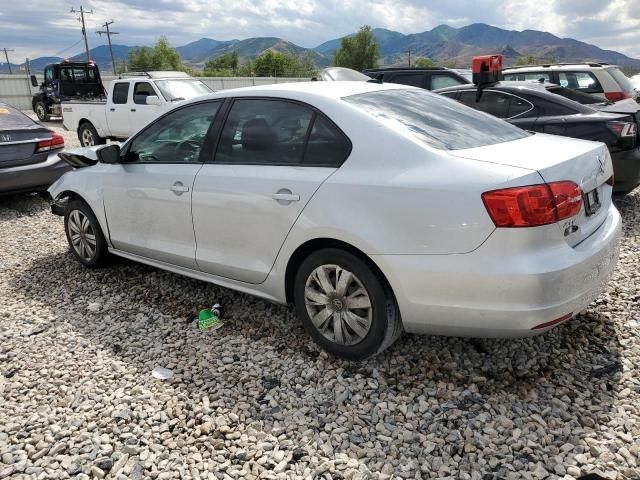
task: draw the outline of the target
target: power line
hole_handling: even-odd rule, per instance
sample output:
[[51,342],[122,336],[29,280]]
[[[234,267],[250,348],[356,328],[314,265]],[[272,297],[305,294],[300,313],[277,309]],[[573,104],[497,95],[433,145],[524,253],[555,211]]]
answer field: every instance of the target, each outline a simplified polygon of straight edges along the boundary
[[83,41],[83,38],[82,38],[76,42],[72,45],[58,52],[54,53],[54,56],[57,56],[74,47]]
[[114,75],[116,75],[116,67],[112,47],[111,39],[111,35],[116,35],[120,32],[114,32],[109,30],[109,26],[115,22],[111,20],[112,21],[106,22],[102,25],[106,28],[106,31],[97,31],[96,33],[100,35],[106,34],[107,36],[112,63],[112,67]]
[[89,11],[84,11],[82,4],[79,11],[72,8],[69,13],[80,13],[80,17],[77,18],[82,24],[82,32],[84,39],[86,56],[87,58],[87,62],[90,61],[89,49],[87,36],[86,34],[85,21],[84,14],[93,14],[93,10]]
[[11,64],[9,60],[8,53],[9,52],[13,52],[14,50],[15,49],[10,49],[4,48],[2,49],[4,52],[6,60],[9,70],[9,74],[12,74]]

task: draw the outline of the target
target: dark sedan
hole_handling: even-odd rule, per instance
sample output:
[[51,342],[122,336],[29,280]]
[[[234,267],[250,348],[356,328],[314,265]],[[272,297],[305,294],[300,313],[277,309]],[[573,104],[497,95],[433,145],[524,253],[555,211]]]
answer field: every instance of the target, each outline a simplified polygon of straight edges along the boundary
[[506,120],[515,125],[527,130],[602,142],[607,145],[612,157],[615,175],[614,193],[628,193],[640,184],[640,140],[638,130],[638,117],[625,110],[620,113],[604,112],[591,106],[579,103],[562,95],[548,91],[549,85],[526,82],[501,82],[485,88],[477,102],[477,87],[473,85],[462,85],[439,90],[435,92],[457,100],[466,105]]
[[40,125],[15,108],[0,102],[0,195],[28,192],[44,191],[65,172],[72,168],[57,156],[64,147],[64,137]]

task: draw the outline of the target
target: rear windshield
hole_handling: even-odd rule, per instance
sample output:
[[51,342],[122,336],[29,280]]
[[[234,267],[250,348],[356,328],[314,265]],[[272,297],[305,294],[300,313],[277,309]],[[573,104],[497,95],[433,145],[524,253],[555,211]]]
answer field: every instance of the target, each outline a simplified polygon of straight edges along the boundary
[[529,133],[494,117],[465,106],[451,99],[420,89],[386,90],[348,96],[343,99],[380,121],[429,146],[443,150],[454,150],[478,147],[506,142],[527,137]]
[[559,86],[560,87],[553,87],[547,88],[547,91],[561,96],[570,100],[572,100],[582,104],[594,104],[603,103],[603,99],[586,93],[581,92],[577,90]]
[[629,78],[622,72],[617,68],[614,67],[610,68],[605,69],[616,81],[622,89],[624,91],[629,92],[633,92],[634,88]]

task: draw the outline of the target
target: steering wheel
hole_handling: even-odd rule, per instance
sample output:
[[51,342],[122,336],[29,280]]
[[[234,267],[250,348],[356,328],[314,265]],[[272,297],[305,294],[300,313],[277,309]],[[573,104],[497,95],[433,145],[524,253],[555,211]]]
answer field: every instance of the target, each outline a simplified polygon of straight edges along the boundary
[[193,155],[199,152],[201,145],[201,141],[191,139],[187,139],[178,143],[175,147],[174,152],[174,156],[177,157],[181,154],[188,155]]

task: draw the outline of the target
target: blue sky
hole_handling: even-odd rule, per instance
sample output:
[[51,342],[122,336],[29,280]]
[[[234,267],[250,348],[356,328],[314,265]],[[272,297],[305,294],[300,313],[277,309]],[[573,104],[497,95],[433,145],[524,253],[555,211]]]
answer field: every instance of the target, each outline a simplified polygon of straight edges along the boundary
[[[362,24],[409,33],[422,32],[443,23],[457,27],[482,21],[504,28],[521,30],[526,28],[548,31],[562,37],[571,37],[640,58],[640,0],[417,0],[261,0],[84,0],[82,5],[95,13],[87,16],[90,47],[106,43],[106,39],[95,34],[101,22],[114,19],[113,29],[120,32],[113,42],[128,45],[153,44],[160,35],[166,35],[175,47],[203,37],[225,40],[255,36],[278,36],[308,48],[355,31]],[[80,5],[68,0],[29,0],[25,3],[3,0],[0,12],[0,47],[14,48],[12,61],[22,64],[23,58],[55,55],[68,56],[82,52],[82,43],[72,46],[82,38],[76,14],[69,13],[70,8]]]

